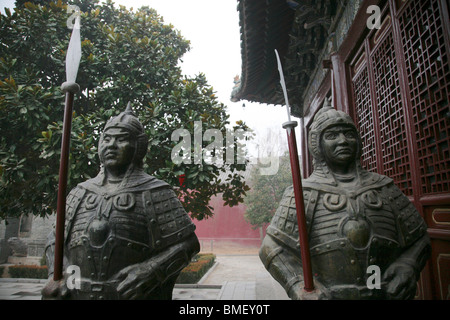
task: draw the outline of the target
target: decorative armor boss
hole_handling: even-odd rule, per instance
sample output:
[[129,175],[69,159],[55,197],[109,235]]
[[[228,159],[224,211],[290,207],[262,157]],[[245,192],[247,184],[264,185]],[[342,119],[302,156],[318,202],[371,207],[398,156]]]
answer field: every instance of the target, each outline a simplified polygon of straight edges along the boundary
[[[71,265],[79,267],[81,278],[78,288],[68,290],[65,282],[58,285],[50,282],[43,291],[43,298],[56,297],[74,299],[171,299],[175,281],[182,269],[189,263],[192,256],[199,252],[199,242],[194,232],[195,227],[170,186],[166,183],[146,174],[142,168],[143,159],[146,153],[148,139],[141,124],[128,106],[126,111],[108,121],[99,142],[99,155],[102,166],[98,176],[80,184],[69,193],[67,200],[67,212],[65,232],[64,270]],[[49,238],[46,252],[50,277],[53,270],[53,259],[54,237],[53,232]]]
[[[351,118],[343,112],[337,111],[329,106],[324,106],[315,117],[309,135],[309,148],[313,157],[314,173],[302,183],[304,195],[305,211],[313,272],[316,291],[310,295],[303,290],[301,262],[295,201],[293,187],[287,188],[268,229],[260,251],[260,256],[267,269],[278,282],[282,284],[291,299],[411,299],[415,296],[418,277],[430,254],[430,247],[426,224],[411,202],[394,184],[391,178],[363,170],[360,165],[361,148],[361,139]],[[379,289],[367,285],[368,279],[373,273],[368,272],[368,266],[378,266],[381,273]]]

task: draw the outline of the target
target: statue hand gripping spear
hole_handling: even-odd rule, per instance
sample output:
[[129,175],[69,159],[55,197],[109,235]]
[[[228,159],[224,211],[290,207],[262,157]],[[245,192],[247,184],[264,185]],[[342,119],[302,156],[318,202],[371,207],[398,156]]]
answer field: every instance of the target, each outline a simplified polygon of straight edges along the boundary
[[75,82],[81,57],[80,22],[80,16],[78,15],[74,25],[66,57],[66,81],[62,84],[61,88],[66,94],[63,127],[63,133],[61,147],[58,193],[56,222],[55,233],[55,252],[53,280],[58,281],[62,279],[63,273],[64,228],[65,223],[66,198],[69,152],[70,140],[74,95],[80,89],[79,85]]
[[314,287],[311,264],[309,247],[305,215],[304,203],[300,169],[298,155],[295,133],[294,129],[297,125],[297,121],[291,121],[288,98],[281,62],[277,50],[275,50],[280,76],[280,82],[283,92],[286,104],[288,119],[289,120],[282,125],[285,130],[286,128],[289,148],[291,169],[292,173],[294,193],[296,208],[299,237],[302,264],[303,270],[304,290],[308,292],[314,291]]

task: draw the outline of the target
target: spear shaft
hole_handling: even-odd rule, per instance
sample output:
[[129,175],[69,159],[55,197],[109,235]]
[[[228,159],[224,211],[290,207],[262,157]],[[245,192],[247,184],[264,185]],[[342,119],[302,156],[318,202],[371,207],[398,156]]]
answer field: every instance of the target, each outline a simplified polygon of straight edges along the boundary
[[61,150],[59,176],[56,223],[55,230],[54,273],[52,278],[56,281],[62,280],[63,275],[64,237],[66,201],[68,173],[70,140],[74,97],[75,93],[79,91],[80,87],[75,81],[81,56],[80,27],[80,19],[78,16],[72,32],[72,33],[66,57],[66,75],[67,81],[62,84],[61,89],[66,94],[65,101],[65,107],[63,125],[63,133],[61,145]]
[[[73,108],[74,92],[67,91],[66,95],[63,128],[63,133],[61,147],[58,193],[57,208],[57,214],[55,230],[55,251],[54,270],[53,279],[56,281],[62,279],[64,237],[65,216],[66,202],[66,197],[68,174],[69,150]],[[74,90],[77,86],[72,86]],[[63,84],[63,90],[65,89]]]
[[305,291],[310,292],[314,290],[314,285],[313,281],[309,245],[306,223],[304,203],[303,192],[301,180],[301,175],[299,163],[297,146],[295,132],[294,128],[297,126],[297,122],[290,119],[290,113],[287,93],[281,62],[277,50],[275,50],[280,76],[280,83],[282,87],[286,104],[288,115],[288,121],[282,125],[285,130],[286,128],[289,149],[291,169],[293,181],[294,195],[296,207],[298,229],[303,272],[304,288]]

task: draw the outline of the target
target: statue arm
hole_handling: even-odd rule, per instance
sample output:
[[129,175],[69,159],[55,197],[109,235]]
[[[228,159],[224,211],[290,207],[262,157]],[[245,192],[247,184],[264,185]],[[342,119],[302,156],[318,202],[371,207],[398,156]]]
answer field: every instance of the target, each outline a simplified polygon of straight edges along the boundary
[[200,246],[196,235],[193,233],[181,242],[171,246],[155,256],[147,260],[144,264],[149,264],[157,275],[158,280],[162,283],[169,281],[173,278],[178,276],[182,269],[188,265],[195,254],[199,252]]
[[410,266],[413,268],[416,280],[419,278],[421,272],[430,256],[431,252],[431,248],[429,236],[426,234],[414,242],[408,249],[406,249],[394,263],[399,263]]
[[414,297],[416,291],[417,281],[423,268],[430,256],[431,252],[430,240],[427,231],[427,225],[414,206],[409,200],[395,185],[390,191],[393,207],[397,214],[398,240],[402,248],[402,252],[398,257],[387,269],[383,275],[383,281],[387,283],[385,291],[390,299],[410,299]]
[[302,281],[302,268],[301,261],[287,248],[281,245],[268,234],[264,239],[259,254],[261,259],[264,263],[265,267],[274,278],[277,281],[282,285],[289,296],[291,287]]
[[53,276],[54,268],[54,262],[55,242],[55,233],[54,229],[53,229],[48,236],[46,246],[44,250],[46,260],[46,264],[48,269],[48,276],[49,278]]
[[113,280],[118,281],[117,290],[123,299],[132,299],[141,296],[142,292],[137,291],[143,289],[148,294],[157,288],[168,285],[173,285],[181,270],[189,264],[192,258],[199,250],[199,243],[196,235],[193,233],[184,240],[168,247],[162,251],[143,262],[129,266],[123,269],[116,274]]
[[428,235],[424,235],[402,253],[387,269],[383,275],[383,280],[386,284],[385,290],[386,294],[389,299],[412,299],[416,293],[417,283],[421,271],[430,255],[430,241]]
[[[44,252],[46,260],[46,264],[48,269],[48,279],[46,284],[41,292],[43,300],[52,299],[64,299],[69,298],[70,294],[67,289],[66,282],[66,275],[67,274],[63,273],[63,278],[57,282],[53,280],[54,269],[55,241],[55,232],[54,228],[48,236],[47,243]],[[63,270],[65,270],[68,264],[67,259],[64,253],[63,260]],[[63,251],[66,252],[66,250]]]
[[[66,236],[64,239],[65,243],[69,233],[70,227],[75,214],[76,209],[80,202],[83,196],[85,191],[83,189],[76,187],[70,191],[67,197],[66,204],[66,215],[65,228],[64,232]],[[44,252],[46,259],[48,270],[48,274],[49,278],[53,275],[54,267],[54,258],[56,233],[55,226],[54,226],[48,236],[46,246]],[[68,264],[66,254],[67,250],[64,245],[63,267],[63,271]]]
[[303,278],[303,271],[300,257],[290,248],[281,244],[275,239],[267,234],[263,241],[259,254],[266,268],[275,280],[281,284],[290,298],[295,300],[300,299],[317,299],[323,291],[321,284],[315,279],[314,282],[316,289],[313,293],[309,294],[303,290],[304,285]]
[[[42,291],[43,299],[64,299],[69,297],[70,295],[66,285],[66,278],[67,274],[64,272],[67,268],[69,264],[67,256],[67,247],[64,245],[63,259],[63,279],[56,281],[53,280],[54,268],[55,246],[56,236],[55,231],[56,233],[55,227],[53,227],[47,238],[47,242],[44,250],[44,254],[46,259],[46,263],[48,270],[48,280]],[[65,233],[67,238],[75,213],[76,209],[80,202],[86,190],[76,187],[70,191],[67,197],[66,206],[66,210]],[[66,238],[63,240],[66,242]]]
[[405,195],[395,186],[392,193],[397,213],[397,222],[399,233],[399,241],[403,248],[403,252],[394,263],[400,263],[411,266],[414,270],[414,272],[417,280],[418,279],[421,271],[425,265],[431,253],[430,239],[427,233],[427,226],[424,220],[415,207]]

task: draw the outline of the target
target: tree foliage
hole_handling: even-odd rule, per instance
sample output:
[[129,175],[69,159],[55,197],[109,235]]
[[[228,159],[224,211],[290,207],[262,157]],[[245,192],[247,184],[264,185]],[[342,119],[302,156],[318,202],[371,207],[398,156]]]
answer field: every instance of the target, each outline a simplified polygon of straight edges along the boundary
[[292,175],[290,166],[289,153],[285,153],[283,156],[279,157],[279,165],[277,173],[272,175],[261,175],[259,166],[256,166],[251,169],[250,180],[251,188],[244,200],[246,207],[245,219],[256,228],[262,227],[270,222],[282,198],[282,196],[286,188],[292,185]]
[[[205,163],[176,165],[171,160],[171,150],[177,142],[171,141],[171,132],[183,127],[193,133],[194,121],[202,121],[203,129],[217,128],[226,136],[226,130],[248,129],[242,121],[230,129],[225,106],[217,100],[212,88],[202,74],[192,77],[183,76],[178,64],[184,53],[189,50],[189,43],[172,25],[167,25],[154,9],[143,7],[135,11],[121,6],[117,7],[110,1],[100,4],[96,1],[70,1],[81,8],[81,27],[82,57],[77,78],[81,91],[75,98],[72,128],[68,190],[83,181],[96,175],[99,169],[99,160],[97,154],[98,135],[109,118],[122,112],[129,100],[151,139],[144,167],[147,172],[175,186],[179,185],[178,177],[184,174],[186,178],[183,186],[177,190],[187,211],[195,218],[200,219],[213,215],[208,203],[211,196],[221,193],[229,206],[241,203],[248,188],[238,170],[244,170],[246,165],[228,164],[221,166]],[[64,99],[60,86],[65,80],[65,57],[71,33],[66,24],[70,15],[64,2],[41,1],[37,3],[18,1],[14,12],[6,11],[0,19],[0,218],[28,213],[44,216],[53,213],[56,207]],[[226,181],[218,181],[221,170],[231,172]]]

